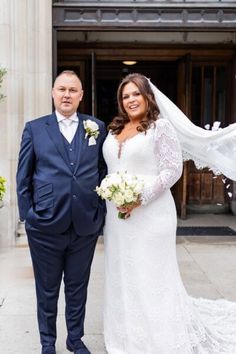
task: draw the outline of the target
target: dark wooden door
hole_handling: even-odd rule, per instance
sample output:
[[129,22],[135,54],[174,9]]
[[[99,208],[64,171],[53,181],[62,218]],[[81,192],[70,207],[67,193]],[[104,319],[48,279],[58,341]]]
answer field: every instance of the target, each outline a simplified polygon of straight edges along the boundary
[[[191,110],[190,108],[191,106],[191,55],[186,55],[178,61],[178,84],[177,103],[178,107],[190,118]],[[174,188],[174,196],[177,209],[178,213],[182,219],[186,218],[187,210],[187,196],[188,190],[187,192],[188,170],[188,162],[185,162],[183,166],[183,173],[181,178],[177,184]]]
[[[221,128],[229,124],[227,117],[227,75],[228,77],[227,66],[217,63],[199,63],[192,66],[191,85],[191,119],[193,123],[206,129],[212,129],[214,122],[219,121],[221,122]],[[228,201],[226,196],[225,189],[229,182],[222,176],[215,176],[209,169],[197,170],[193,163],[188,163],[187,203],[190,210],[198,209],[203,211],[212,209],[212,211],[225,211],[228,207]]]

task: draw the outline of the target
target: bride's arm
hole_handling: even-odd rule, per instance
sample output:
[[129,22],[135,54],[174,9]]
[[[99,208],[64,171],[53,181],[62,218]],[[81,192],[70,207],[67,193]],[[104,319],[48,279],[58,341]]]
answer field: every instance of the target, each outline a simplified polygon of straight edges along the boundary
[[154,144],[154,149],[156,157],[156,162],[158,166],[159,173],[157,176],[153,176],[153,180],[151,184],[146,185],[142,194],[141,200],[141,204],[144,205],[156,199],[166,190],[172,187],[177,181],[180,177],[182,172],[182,156],[180,144],[177,137],[174,129],[167,119],[159,119],[156,123],[155,131]]

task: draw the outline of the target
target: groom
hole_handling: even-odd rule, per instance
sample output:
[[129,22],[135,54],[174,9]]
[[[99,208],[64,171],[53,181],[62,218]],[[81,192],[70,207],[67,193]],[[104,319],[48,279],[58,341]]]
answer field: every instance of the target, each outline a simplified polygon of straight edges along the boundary
[[57,305],[61,281],[63,276],[66,304],[65,315],[68,334],[67,339],[67,349],[77,354],[86,354],[90,353],[80,338],[84,335],[84,323],[87,292],[91,264],[97,239],[103,228],[105,212],[105,205],[99,199],[94,190],[106,173],[106,167],[102,155],[102,146],[106,133],[104,123],[93,117],[82,114],[76,113],[83,96],[82,84],[77,75],[72,71],[64,71],[55,80],[52,92],[55,108],[54,113],[26,123],[22,138],[17,175],[17,191],[20,219],[24,220],[33,264],[36,286],[38,322],[43,354],[55,354]]

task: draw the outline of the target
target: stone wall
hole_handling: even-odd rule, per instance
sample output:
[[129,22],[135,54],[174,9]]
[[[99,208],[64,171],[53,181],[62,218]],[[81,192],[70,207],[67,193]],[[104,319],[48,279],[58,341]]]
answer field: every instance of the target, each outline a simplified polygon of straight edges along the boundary
[[0,209],[0,247],[7,247],[15,244],[16,240],[16,231],[18,227],[18,213],[16,205],[15,178],[17,159],[22,131],[25,122],[47,113],[51,112],[52,108],[50,90],[51,92],[52,68],[52,5],[50,0],[1,0],[0,5],[0,66],[6,68],[8,72],[5,78],[2,90],[7,97],[0,105],[0,175],[7,177],[7,192],[4,202],[4,207]]

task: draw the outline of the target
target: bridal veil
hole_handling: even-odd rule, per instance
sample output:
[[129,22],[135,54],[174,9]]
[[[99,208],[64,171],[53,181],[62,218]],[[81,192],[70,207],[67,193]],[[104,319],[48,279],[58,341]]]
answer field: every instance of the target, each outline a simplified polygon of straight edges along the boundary
[[184,161],[193,160],[197,168],[203,168],[207,167],[216,174],[223,174],[227,177],[233,180],[236,180],[236,123],[220,129],[216,131],[210,130],[206,130],[193,124],[185,114],[148,79],[150,85],[153,92],[160,111],[160,116],[169,120],[175,129],[181,145]]

